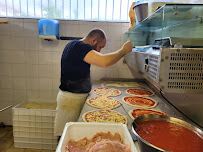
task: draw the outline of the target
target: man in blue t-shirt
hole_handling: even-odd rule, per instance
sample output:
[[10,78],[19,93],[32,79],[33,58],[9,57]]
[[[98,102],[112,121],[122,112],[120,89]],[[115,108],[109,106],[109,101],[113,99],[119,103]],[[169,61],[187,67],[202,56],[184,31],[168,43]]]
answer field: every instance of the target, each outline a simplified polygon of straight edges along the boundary
[[132,51],[132,45],[130,41],[127,41],[122,47],[122,48],[112,53],[104,54],[99,53],[101,49],[105,47],[106,43],[106,37],[104,31],[100,29],[94,29],[86,36],[80,40],[74,40],[67,44],[63,52],[61,60],[61,82],[60,87],[59,85],[60,90],[57,97],[57,104],[55,124],[55,135],[61,136],[64,127],[67,122],[71,122],[77,121],[78,118],[89,92],[91,91],[91,86],[92,86],[90,78],[90,65],[92,64],[101,67],[106,67],[114,64],[122,58],[126,54]]

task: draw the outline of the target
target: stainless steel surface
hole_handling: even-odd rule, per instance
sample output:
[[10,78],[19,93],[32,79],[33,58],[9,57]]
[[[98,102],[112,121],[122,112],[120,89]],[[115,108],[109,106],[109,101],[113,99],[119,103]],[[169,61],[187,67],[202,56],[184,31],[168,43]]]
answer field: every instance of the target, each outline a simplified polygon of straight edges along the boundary
[[162,88],[166,99],[189,118],[199,125],[199,126],[203,127],[203,90],[203,49],[171,49],[163,49],[161,57],[160,72],[159,76],[160,82],[160,88]]
[[191,38],[177,37],[170,37],[171,41],[171,43],[173,46],[178,43],[180,43],[182,46],[187,47],[202,47],[203,45],[202,41],[203,43],[203,38]]
[[183,113],[190,119],[194,121],[195,123],[199,125],[199,127],[203,128],[203,94],[183,94],[169,93],[165,93],[164,95],[171,103],[172,104]]
[[[116,87],[111,87],[114,88],[119,89],[121,91],[121,95],[120,96],[112,97],[120,101],[122,104],[125,110],[123,110],[123,108],[121,106],[115,109],[112,110],[114,110],[121,113],[122,114],[126,116],[127,116],[128,122],[128,124],[127,125],[129,130],[131,130],[132,119],[126,114],[125,109],[128,112],[133,109],[136,109],[136,107],[130,106],[126,104],[122,101],[122,98],[125,96],[130,96],[126,93],[126,89],[128,88]],[[158,105],[152,110],[156,110],[164,112],[170,116],[175,117],[182,119],[182,115],[181,115],[174,109],[168,105],[164,102],[157,96],[156,91],[154,96],[150,96],[150,98],[158,102]],[[98,96],[93,91],[95,88],[102,87],[101,84],[107,80],[103,80],[105,81],[97,81],[93,82],[93,85],[92,90],[89,95],[87,99],[92,98]],[[81,122],[83,121],[82,116],[85,112],[93,110],[95,110],[98,108],[91,107],[86,102],[83,108],[79,117],[78,121]],[[143,80],[140,80],[140,82],[136,80],[135,83],[143,83]],[[119,80],[115,80],[116,83]],[[131,88],[133,87],[128,87]]]
[[[134,52],[128,53],[130,54],[125,55],[125,60],[129,67],[130,67],[134,74],[138,73],[148,80],[156,81],[154,82],[166,93],[187,93],[202,94],[203,92],[203,49],[191,48],[190,49],[186,48],[177,49],[173,48],[160,48],[161,55],[156,55],[152,53]],[[146,62],[147,59],[147,64]]]
[[[124,58],[126,62],[131,69],[132,75],[133,73],[136,78],[137,73],[138,73],[144,77],[145,79],[152,80],[156,83],[159,84],[159,78],[160,60],[160,56],[158,55],[153,54],[152,52],[148,53],[140,52],[134,52],[134,51],[126,55],[125,56]],[[145,63],[146,58],[148,60],[148,64]]]
[[175,47],[175,45],[179,44],[184,48],[198,48],[198,47],[202,48],[203,46],[203,38],[193,38],[177,37],[162,37],[164,38],[159,38],[155,39],[154,44],[153,42],[152,47],[157,47],[159,48],[164,46],[165,47],[173,47],[171,48]]
[[161,61],[160,66],[159,79],[160,87],[162,88],[163,92],[170,93],[187,93],[202,94],[203,92],[203,72],[202,74],[203,68],[203,49],[196,49],[198,48],[191,49],[185,48],[179,49],[167,48],[163,48],[161,51]]
[[[132,82],[141,84],[145,84],[147,86],[156,93],[154,94],[156,95],[149,97],[152,98],[154,100],[158,101],[158,105],[154,108],[152,108],[152,110],[156,110],[164,112],[170,116],[173,117],[188,121],[188,122],[193,124],[194,126],[195,124],[185,117],[180,113],[172,106],[165,100],[161,96],[158,89],[154,86],[156,85],[152,85],[145,80],[143,79],[104,79],[100,81],[94,81],[93,83],[92,90],[89,95],[87,99],[92,98],[98,96],[92,91],[96,88],[101,87],[105,87],[100,84],[106,84],[103,82],[108,82],[109,80],[112,84],[112,81],[119,82]],[[126,112],[128,112],[133,109],[136,109],[136,107],[130,106],[126,104],[122,101],[122,99],[124,96],[128,96],[130,95],[126,94],[126,89],[131,88],[133,87],[131,87],[125,88],[127,87],[117,87],[113,86],[112,88],[115,88],[119,89],[121,91],[121,95],[116,97],[112,97],[120,101],[123,106],[123,109],[121,106],[113,110],[117,111],[127,116],[128,121],[127,126],[130,132],[131,132],[132,126],[131,126],[133,121]],[[98,109],[93,107],[92,107],[85,103],[78,120],[79,122],[83,122],[82,116],[85,112],[90,111]],[[138,151],[140,151],[138,144],[138,142],[135,142],[136,148],[137,146]],[[109,87],[111,88],[110,86],[106,86]]]
[[[138,117],[132,121],[139,125],[140,122],[149,121],[149,120],[166,121],[172,123],[174,123],[178,125],[180,125],[192,131],[198,135],[202,140],[203,138],[203,131],[200,129],[196,127],[191,124],[179,119],[172,117],[168,116],[154,115],[143,115]],[[134,133],[138,138],[139,142],[139,146],[141,150],[141,152],[150,152],[167,151],[155,146],[148,142],[138,135],[136,131],[135,130],[137,126],[137,125],[135,126],[133,122],[132,124],[132,129]]]
[[[154,55],[148,53],[136,52],[131,52],[125,56],[125,60],[135,78],[137,74],[141,75],[158,89],[163,91],[163,94],[168,101],[187,117],[197,124],[203,128],[203,94],[203,49],[193,48],[183,48],[179,49],[171,48],[161,48],[161,55]],[[148,59],[148,68],[146,69],[144,68],[146,64],[144,59]]]
[[148,3],[144,3],[134,6],[134,8],[133,8],[135,11],[135,13],[139,24],[141,22],[148,17]]

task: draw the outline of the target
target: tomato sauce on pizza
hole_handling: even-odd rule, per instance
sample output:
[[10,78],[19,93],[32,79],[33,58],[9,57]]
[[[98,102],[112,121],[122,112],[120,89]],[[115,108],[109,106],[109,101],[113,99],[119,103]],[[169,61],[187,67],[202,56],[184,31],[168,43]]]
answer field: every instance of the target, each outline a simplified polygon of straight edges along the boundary
[[132,89],[128,89],[127,88],[126,93],[132,95],[147,96],[151,96],[155,94],[151,91],[142,89],[137,89],[133,88]]
[[151,108],[156,106],[157,104],[157,102],[149,98],[147,98],[136,96],[131,96],[127,97],[124,97],[123,99],[124,103],[125,103],[131,106],[146,108]]
[[153,110],[143,109],[132,109],[134,110],[130,110],[129,113],[130,117],[133,119],[134,119],[139,116],[147,114],[151,114],[162,115],[167,116],[167,114],[165,113]]

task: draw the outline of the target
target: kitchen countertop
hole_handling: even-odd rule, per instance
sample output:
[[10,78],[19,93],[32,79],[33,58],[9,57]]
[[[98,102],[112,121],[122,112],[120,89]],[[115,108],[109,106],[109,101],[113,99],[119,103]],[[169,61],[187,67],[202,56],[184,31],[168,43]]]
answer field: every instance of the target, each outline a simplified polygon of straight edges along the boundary
[[[157,106],[154,108],[149,108],[152,110],[156,110],[161,111],[169,115],[169,116],[181,119],[183,119],[181,114],[169,104],[162,98],[161,97],[155,89],[153,89],[143,81],[141,80],[125,80],[127,79],[123,80],[127,82],[133,82],[146,85],[145,88],[151,89],[155,94],[154,96],[150,96],[148,97],[158,102]],[[127,122],[128,120],[127,126],[130,132],[132,133],[131,126],[133,121],[128,114],[129,111],[133,109],[136,109],[136,107],[130,106],[126,104],[122,101],[122,98],[125,96],[131,96],[126,93],[126,91],[127,89],[132,88],[138,88],[136,87],[123,87],[107,86],[105,87],[113,88],[117,89],[121,91],[121,95],[115,97],[111,97],[120,101],[122,105],[122,106],[119,107],[112,110],[114,110],[126,116],[127,116]],[[87,98],[88,99],[99,96],[92,91],[96,88],[103,87],[101,84],[105,82],[111,81],[120,82],[118,81],[122,82],[124,81],[122,80],[114,79],[116,80],[114,80],[109,79],[105,80],[106,79],[99,81],[94,81],[92,86],[92,90]],[[97,110],[97,108],[92,107],[85,103],[78,120],[78,122],[83,122],[82,115],[86,112],[94,110]],[[138,152],[140,151],[139,148],[138,144],[139,143],[135,142],[135,146],[137,147]]]
[[[121,106],[117,108],[113,109],[114,110],[118,112],[128,117],[127,118],[128,123],[127,125],[129,130],[131,130],[132,119],[131,119],[127,113],[131,110],[134,109],[136,109],[136,107],[130,106],[126,104],[122,101],[122,98],[125,96],[131,96],[126,93],[126,91],[127,89],[132,88],[136,88],[134,87],[110,87],[108,86],[106,87],[113,88],[117,89],[121,91],[121,95],[115,97],[111,97],[118,100],[119,100],[123,106]],[[156,91],[154,96],[150,96],[148,97],[158,102],[158,105],[154,108],[149,108],[152,110],[156,110],[161,111],[167,114],[172,117],[176,117],[177,118],[182,119],[181,115],[171,107],[164,102],[162,101],[164,100],[160,99],[156,93]],[[92,91],[96,88],[102,87],[101,84],[107,81],[103,80],[105,81],[94,81],[92,86],[92,90],[89,95],[87,99],[89,99],[97,96],[99,96]],[[86,102],[82,110],[78,120],[79,122],[83,122],[82,115],[86,112],[94,110],[97,110],[97,108],[91,107]],[[155,91],[148,87],[150,86],[146,86],[153,91]],[[136,81],[135,81],[135,83],[140,83]],[[117,82],[119,81],[114,81]]]

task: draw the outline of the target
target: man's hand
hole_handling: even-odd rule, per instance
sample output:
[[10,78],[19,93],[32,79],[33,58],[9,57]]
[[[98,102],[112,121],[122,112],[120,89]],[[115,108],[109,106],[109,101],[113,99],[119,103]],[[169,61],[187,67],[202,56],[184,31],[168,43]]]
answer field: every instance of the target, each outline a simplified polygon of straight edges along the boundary
[[123,44],[122,49],[124,53],[125,54],[130,53],[132,50],[132,44],[130,40],[127,41],[127,42]]

